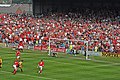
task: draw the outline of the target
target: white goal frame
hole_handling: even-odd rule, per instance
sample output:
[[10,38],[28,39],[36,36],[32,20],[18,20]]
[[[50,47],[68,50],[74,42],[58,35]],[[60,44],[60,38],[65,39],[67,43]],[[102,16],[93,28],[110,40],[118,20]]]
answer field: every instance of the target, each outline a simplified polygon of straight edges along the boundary
[[[48,54],[50,57],[51,53],[51,45],[50,47],[51,40],[59,40],[72,41],[80,41],[84,42],[85,45],[86,43],[86,54],[85,59],[88,60],[89,53],[88,52],[88,41],[83,40],[79,40],[69,39],[63,39],[53,38],[49,38],[49,42],[48,47],[49,53]],[[69,44],[69,43],[68,42],[68,44]]]

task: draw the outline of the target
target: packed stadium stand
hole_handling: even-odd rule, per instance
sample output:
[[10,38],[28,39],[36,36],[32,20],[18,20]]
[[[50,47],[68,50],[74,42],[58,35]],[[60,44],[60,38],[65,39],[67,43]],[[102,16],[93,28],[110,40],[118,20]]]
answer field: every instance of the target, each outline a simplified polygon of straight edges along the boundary
[[[23,14],[17,14],[13,13],[9,14],[0,14],[0,26],[1,24],[0,31],[0,39],[3,43],[15,45],[20,45],[18,44],[22,41],[24,45],[45,45],[48,46],[48,42],[49,38],[69,39],[82,40],[90,41],[89,42],[89,50],[94,51],[96,46],[97,48],[98,46],[98,51],[103,52],[107,52],[120,53],[120,11],[117,5],[116,7],[115,4],[120,4],[116,2],[112,8],[112,3],[111,3],[107,5],[111,7],[106,7],[107,3],[106,1],[104,5],[101,4],[98,5],[100,5],[99,8],[95,9],[90,7],[90,5],[91,3],[86,2],[85,4],[85,1],[83,6],[84,6],[88,4],[88,6],[86,7],[75,6],[68,10],[68,7],[74,4],[72,4],[67,7],[65,7],[66,13],[61,7],[60,10],[56,11],[61,5],[55,9],[52,9],[56,6],[49,5],[52,7],[49,11],[48,5],[46,9],[43,9],[39,11],[35,9],[32,10],[34,11],[33,13],[34,15],[30,15],[25,13]],[[36,6],[34,6],[36,2],[33,2],[33,8],[36,8]],[[101,8],[100,6],[102,5],[103,7],[105,6],[105,8]],[[39,16],[35,16],[36,13],[38,15],[39,13]],[[81,7],[77,9],[76,7]],[[74,9],[74,8],[76,8],[75,12]],[[77,1],[79,0],[75,0]],[[45,4],[44,7],[45,8]],[[45,11],[45,15],[44,13]],[[38,44],[37,43],[38,40]]]

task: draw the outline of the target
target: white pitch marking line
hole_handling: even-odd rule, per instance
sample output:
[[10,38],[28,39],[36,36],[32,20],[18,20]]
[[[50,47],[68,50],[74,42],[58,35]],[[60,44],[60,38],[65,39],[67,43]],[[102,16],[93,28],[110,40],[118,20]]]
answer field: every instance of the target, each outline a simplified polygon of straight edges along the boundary
[[[97,66],[94,66],[94,65],[89,68],[94,68],[94,67],[115,66],[115,65],[120,65],[120,63],[111,63],[112,64],[100,65],[99,66],[97,65]],[[56,62],[56,63],[64,63],[65,64],[77,65],[77,64],[73,64],[73,63],[64,63],[65,62],[51,61],[51,60],[47,60],[51,62]],[[78,65],[79,65],[79,64]]]
[[[17,75],[30,76],[28,77],[40,78],[52,80],[58,80],[56,79],[51,78],[41,77],[36,76],[25,74],[23,74],[17,73]],[[1,72],[6,73],[10,73],[12,72],[4,71],[0,71]],[[0,72],[0,74],[1,74],[1,73]]]

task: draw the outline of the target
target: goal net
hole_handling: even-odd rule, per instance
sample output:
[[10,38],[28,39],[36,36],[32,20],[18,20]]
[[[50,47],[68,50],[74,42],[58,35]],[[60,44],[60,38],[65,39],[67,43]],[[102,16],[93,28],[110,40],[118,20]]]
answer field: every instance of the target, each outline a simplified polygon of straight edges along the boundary
[[62,53],[74,54],[75,55],[80,53],[84,55],[86,60],[87,60],[89,55],[88,50],[88,41],[82,40],[67,39],[63,39],[53,38],[49,38],[49,43],[48,47],[49,53],[47,54],[51,56],[52,54],[53,53],[64,52]]

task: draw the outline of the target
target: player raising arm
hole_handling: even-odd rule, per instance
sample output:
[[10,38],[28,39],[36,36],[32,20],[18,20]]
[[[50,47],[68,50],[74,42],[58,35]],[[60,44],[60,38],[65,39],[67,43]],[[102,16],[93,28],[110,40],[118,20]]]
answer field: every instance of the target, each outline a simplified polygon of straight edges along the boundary
[[42,73],[42,69],[44,66],[44,61],[42,59],[38,64],[39,71],[40,75]]

